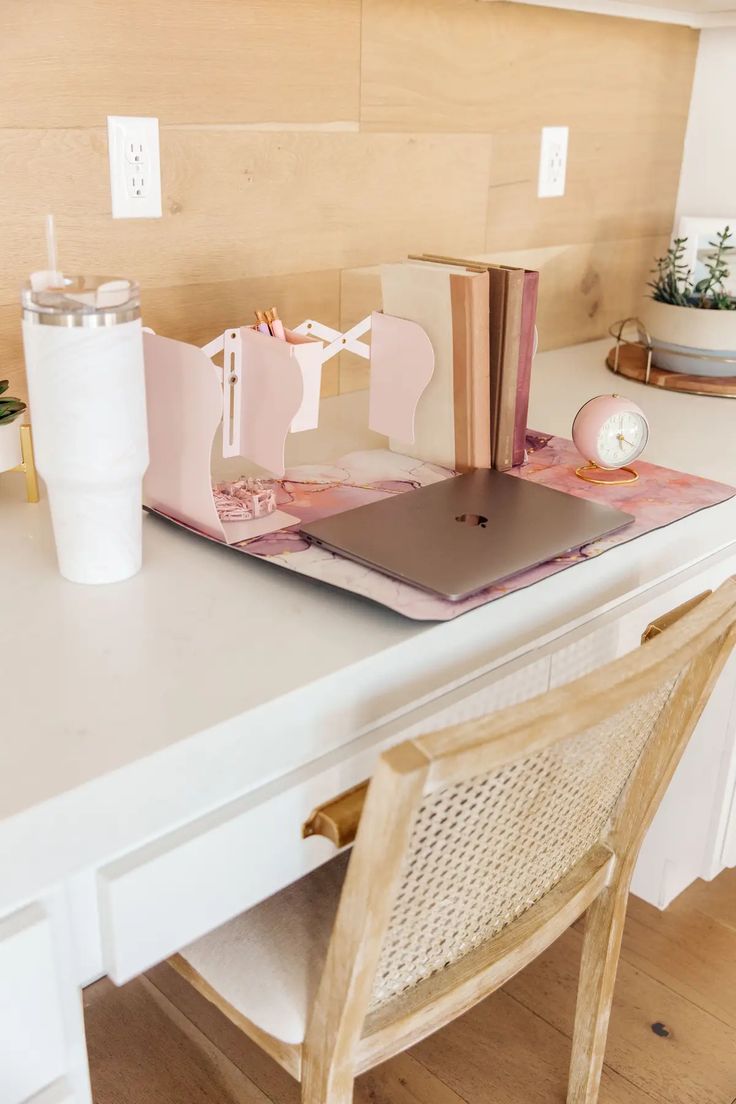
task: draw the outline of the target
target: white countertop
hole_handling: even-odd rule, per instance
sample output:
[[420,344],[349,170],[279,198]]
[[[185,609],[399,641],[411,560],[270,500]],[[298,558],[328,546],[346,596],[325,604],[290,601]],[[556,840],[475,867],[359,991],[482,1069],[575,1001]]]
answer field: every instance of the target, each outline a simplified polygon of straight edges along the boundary
[[[374,605],[201,540],[151,516],[144,523],[144,570],[133,580],[102,588],[67,583],[57,575],[46,503],[26,505],[21,477],[0,477],[0,558],[2,577],[0,822],[122,769],[133,785],[160,765],[161,804],[168,785],[170,817],[177,802],[177,771],[196,772],[203,807],[268,777],[308,755],[320,753],[472,669],[510,655],[653,584],[736,540],[736,501],[726,503],[618,548],[543,582],[442,625],[412,622]],[[620,381],[615,390],[634,396],[646,409],[652,425],[650,460],[736,482],[735,403],[669,394]],[[587,397],[613,388],[613,378],[601,365],[607,341],[539,355],[535,366],[530,425],[567,436],[574,413]]]

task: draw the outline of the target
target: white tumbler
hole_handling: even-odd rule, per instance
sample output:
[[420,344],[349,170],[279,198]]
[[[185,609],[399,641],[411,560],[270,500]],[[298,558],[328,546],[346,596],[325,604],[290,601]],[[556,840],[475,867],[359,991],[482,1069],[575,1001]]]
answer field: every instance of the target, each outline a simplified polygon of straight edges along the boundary
[[81,583],[110,583],[128,578],[140,570],[142,554],[142,479],[148,464],[148,448],[139,288],[135,282],[108,277],[65,278],[64,287],[34,290],[30,283],[22,291],[24,345],[36,462],[47,487],[60,572],[66,579]]

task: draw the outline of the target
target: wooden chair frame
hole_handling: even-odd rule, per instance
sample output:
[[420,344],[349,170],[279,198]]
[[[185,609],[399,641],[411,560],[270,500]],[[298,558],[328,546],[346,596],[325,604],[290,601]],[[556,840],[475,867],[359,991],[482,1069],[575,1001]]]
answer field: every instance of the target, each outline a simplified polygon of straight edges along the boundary
[[[658,634],[649,634],[647,645],[579,680],[499,712],[401,743],[381,756],[363,805],[351,790],[350,815],[359,826],[319,987],[303,1045],[290,1045],[271,1037],[232,1008],[178,955],[173,966],[301,1082],[304,1104],[350,1104],[355,1076],[417,1042],[495,991],[553,942],[587,910],[570,1068],[567,1104],[593,1104],[597,1099],[630,882],[640,845],[736,638],[736,579],[731,579],[676,621]],[[603,837],[546,895],[483,945],[369,1014],[373,985],[415,821],[425,795],[541,751],[593,727],[680,674],[615,808]]]

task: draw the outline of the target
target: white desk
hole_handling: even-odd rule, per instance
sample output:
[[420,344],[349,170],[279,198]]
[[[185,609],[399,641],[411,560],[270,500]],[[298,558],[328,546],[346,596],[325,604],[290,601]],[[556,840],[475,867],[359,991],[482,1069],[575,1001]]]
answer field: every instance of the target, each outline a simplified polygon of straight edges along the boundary
[[[56,573],[46,507],[24,504],[21,479],[0,478],[0,555],[3,601],[0,659],[3,686],[0,787],[0,1040],[7,961],[17,967],[34,1019],[34,1049],[1,1104],[20,1104],[52,1082],[57,1100],[88,1101],[78,986],[103,971],[122,982],[324,860],[332,849],[324,839],[300,840],[299,827],[313,805],[367,776],[380,749],[406,732],[476,713],[543,691],[635,646],[648,620],[736,571],[736,500],[723,504],[443,625],[415,624],[372,605],[199,540],[153,518],[145,519],[145,571],[129,582],[100,589],[66,584]],[[662,906],[693,879],[736,862],[736,823],[730,818],[736,768],[733,705],[736,669],[732,663],[721,682],[644,848],[635,889]],[[623,382],[614,389],[634,395],[649,413],[653,432],[648,458],[736,482],[736,456],[731,430],[736,404],[653,392]],[[615,388],[612,376],[599,366],[607,342],[541,355],[536,362],[530,425],[566,435],[577,407],[592,394]]]

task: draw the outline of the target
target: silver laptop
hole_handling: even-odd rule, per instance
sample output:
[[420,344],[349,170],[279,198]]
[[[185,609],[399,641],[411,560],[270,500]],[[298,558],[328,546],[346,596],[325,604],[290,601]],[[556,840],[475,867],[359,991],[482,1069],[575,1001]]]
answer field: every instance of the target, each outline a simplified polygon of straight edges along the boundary
[[513,476],[489,470],[477,470],[303,525],[300,530],[310,539],[332,551],[454,602],[626,527],[635,519],[629,514]]

